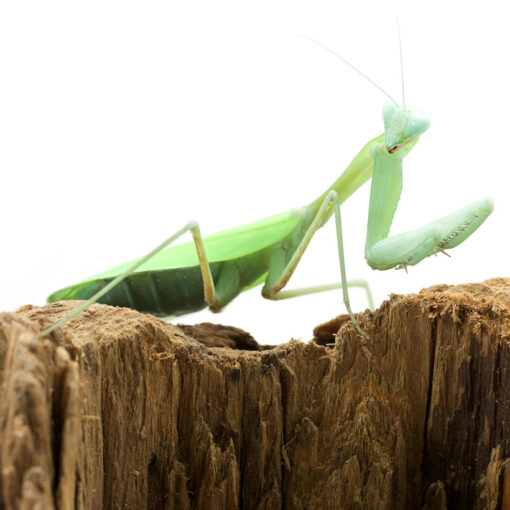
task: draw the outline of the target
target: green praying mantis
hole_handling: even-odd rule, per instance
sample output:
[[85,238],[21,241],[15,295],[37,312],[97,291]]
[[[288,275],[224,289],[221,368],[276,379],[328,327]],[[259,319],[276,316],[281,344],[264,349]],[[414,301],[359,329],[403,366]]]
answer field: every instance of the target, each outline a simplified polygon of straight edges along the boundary
[[[403,160],[429,126],[429,119],[425,114],[406,106],[402,87],[403,105],[399,104],[373,81],[340,56],[318,42],[314,41],[332,53],[386,94],[391,101],[383,106],[384,133],[368,142],[339,177],[325,192],[308,205],[202,238],[198,222],[191,221],[142,258],[121,265],[55,292],[49,296],[48,302],[74,299],[87,301],[38,335],[46,335],[76,316],[95,302],[127,307],[160,316],[177,315],[197,311],[208,306],[213,312],[219,312],[240,293],[263,283],[262,294],[265,298],[276,300],[341,288],[344,304],[355,328],[363,337],[368,338],[357,322],[349,302],[348,287],[360,287],[365,290],[369,307],[374,309],[369,287],[364,280],[347,280],[343,246],[341,205],[363,184],[372,177],[365,249],[365,259],[371,268],[381,270],[415,265],[428,256],[456,247],[466,239],[480,226],[493,210],[492,199],[484,198],[420,228],[389,236],[390,229],[401,193]],[[335,219],[341,282],[283,291],[316,231],[334,215]],[[181,244],[172,244],[188,231],[194,240]]]

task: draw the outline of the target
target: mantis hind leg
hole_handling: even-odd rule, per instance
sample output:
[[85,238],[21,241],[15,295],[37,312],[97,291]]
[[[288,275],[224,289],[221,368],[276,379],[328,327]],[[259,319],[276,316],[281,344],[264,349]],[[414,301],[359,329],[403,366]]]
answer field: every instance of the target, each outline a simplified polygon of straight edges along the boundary
[[[311,224],[290,260],[274,283],[271,282],[269,274],[262,292],[264,297],[275,300],[282,299],[329,290],[342,287],[343,297],[343,301],[352,322],[358,332],[368,340],[367,334],[359,326],[351,308],[348,292],[348,287],[353,286],[365,288],[370,307],[373,308],[373,302],[370,290],[367,283],[362,280],[347,281],[346,276],[340,208],[338,196],[335,191],[330,191],[325,198]],[[332,208],[335,214],[336,228],[339,260],[341,279],[341,283],[317,286],[285,291],[282,290],[288,282],[308,245],[318,228],[328,219]]]
[[167,239],[146,255],[139,259],[80,306],[54,324],[37,334],[38,337],[45,336],[75,317],[88,308],[111,290],[136,271],[142,265],[171,244],[187,232],[191,232],[196,248],[204,286],[204,298],[210,309],[214,311],[218,311],[222,308],[223,304],[222,300],[217,298],[213,279],[211,273],[198,223],[194,221],[190,221],[181,229]]

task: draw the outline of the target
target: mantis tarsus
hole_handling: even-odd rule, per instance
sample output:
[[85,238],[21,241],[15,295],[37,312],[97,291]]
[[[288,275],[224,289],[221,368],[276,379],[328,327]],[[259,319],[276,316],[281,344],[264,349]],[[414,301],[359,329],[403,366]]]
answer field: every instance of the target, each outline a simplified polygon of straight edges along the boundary
[[[38,335],[46,335],[72,318],[95,302],[128,307],[162,316],[184,314],[208,307],[213,311],[219,311],[242,292],[263,283],[262,295],[269,299],[283,299],[342,287],[344,304],[357,331],[367,337],[358,324],[349,304],[348,287],[364,287],[371,310],[373,305],[369,287],[364,280],[346,280],[340,205],[372,176],[365,253],[365,259],[371,268],[381,270],[414,265],[426,257],[459,245],[479,227],[493,210],[492,200],[487,198],[475,202],[451,214],[417,229],[388,237],[402,188],[402,161],[429,126],[429,119],[417,110],[399,105],[393,100],[383,106],[384,133],[366,144],[336,181],[320,196],[308,205],[243,226],[202,238],[198,223],[191,221],[148,254],[135,262],[127,263],[55,292],[48,297],[49,302],[81,298],[88,301]],[[299,262],[314,233],[328,221],[334,213],[335,217],[341,282],[291,290],[283,290]],[[188,231],[192,234],[193,242],[169,246]],[[376,86],[380,87],[337,54],[333,53]]]

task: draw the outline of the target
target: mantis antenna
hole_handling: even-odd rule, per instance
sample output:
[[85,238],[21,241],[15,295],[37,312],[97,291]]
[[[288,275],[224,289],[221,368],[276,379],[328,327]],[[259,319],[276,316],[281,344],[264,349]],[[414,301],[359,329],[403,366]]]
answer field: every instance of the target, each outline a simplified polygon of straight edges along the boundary
[[332,54],[359,74],[374,86],[382,92],[398,107],[398,104],[393,97],[374,81],[352,64],[334,51],[319,41],[309,36],[302,34],[297,34],[313,42]]
[[406,108],[405,98],[404,87],[404,82],[403,61],[403,55],[402,48],[401,33],[398,18],[396,20],[398,36],[399,47],[400,59],[401,77],[402,95],[402,99],[404,108]]

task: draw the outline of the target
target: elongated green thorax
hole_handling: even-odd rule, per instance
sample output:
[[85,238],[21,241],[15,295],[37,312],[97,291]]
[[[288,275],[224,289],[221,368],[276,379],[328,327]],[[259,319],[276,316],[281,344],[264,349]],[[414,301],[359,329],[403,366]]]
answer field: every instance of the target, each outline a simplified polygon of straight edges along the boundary
[[[371,178],[374,166],[374,153],[379,147],[384,146],[384,133],[368,142],[354,158],[346,169],[334,183],[319,197],[307,206],[311,216],[315,215],[329,192],[334,190],[337,194],[340,205],[346,200],[369,179]],[[331,211],[322,224],[323,225],[327,222],[333,212]]]
[[341,175],[325,192],[320,198],[321,202],[328,192],[332,190],[336,191],[338,195],[340,205],[348,198],[363,184],[372,176],[374,165],[374,153],[379,147],[383,145],[384,134],[373,139],[364,146]]

